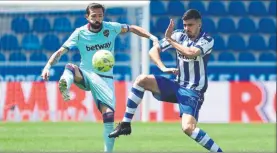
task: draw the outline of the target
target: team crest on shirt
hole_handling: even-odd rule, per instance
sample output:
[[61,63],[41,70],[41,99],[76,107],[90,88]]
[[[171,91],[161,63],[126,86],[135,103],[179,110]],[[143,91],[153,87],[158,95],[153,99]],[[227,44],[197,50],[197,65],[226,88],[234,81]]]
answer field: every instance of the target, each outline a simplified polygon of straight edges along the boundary
[[109,30],[104,30],[103,33],[104,36],[107,37],[109,36]]

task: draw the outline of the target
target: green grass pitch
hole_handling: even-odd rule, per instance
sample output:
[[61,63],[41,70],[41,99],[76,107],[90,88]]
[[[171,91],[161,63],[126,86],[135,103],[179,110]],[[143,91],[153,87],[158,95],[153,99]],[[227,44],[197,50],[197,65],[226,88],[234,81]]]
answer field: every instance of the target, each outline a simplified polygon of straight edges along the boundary
[[[32,123],[0,123],[0,151],[67,151],[75,152],[86,151],[92,152],[103,151],[103,140],[102,136],[103,130],[103,126],[101,123],[81,122],[59,122],[55,123],[51,122],[43,123],[34,122]],[[129,136],[122,136],[116,139],[115,150],[117,152],[187,152],[192,151],[203,152],[207,152],[207,151],[184,134],[181,129],[180,123],[141,123],[136,122],[132,124],[133,133]],[[275,124],[199,124],[199,127],[206,131],[225,152],[258,152],[276,152],[276,133]]]

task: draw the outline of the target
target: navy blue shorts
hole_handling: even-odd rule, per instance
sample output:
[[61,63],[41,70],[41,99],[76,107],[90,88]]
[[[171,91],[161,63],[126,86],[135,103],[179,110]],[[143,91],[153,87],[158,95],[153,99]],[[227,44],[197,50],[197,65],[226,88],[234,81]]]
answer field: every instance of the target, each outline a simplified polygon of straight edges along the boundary
[[159,76],[154,75],[160,91],[160,94],[154,94],[153,92],[153,95],[157,100],[162,101],[174,103],[178,103],[180,112],[180,117],[184,114],[188,114],[193,116],[197,121],[198,119],[198,114],[204,100],[203,94],[195,90],[188,89],[179,85],[178,83],[165,77]]

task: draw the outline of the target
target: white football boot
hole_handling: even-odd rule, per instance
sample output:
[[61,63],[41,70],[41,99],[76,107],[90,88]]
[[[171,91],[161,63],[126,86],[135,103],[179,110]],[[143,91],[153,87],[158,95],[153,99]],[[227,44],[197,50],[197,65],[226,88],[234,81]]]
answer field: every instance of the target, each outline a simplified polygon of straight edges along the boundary
[[67,88],[67,83],[65,79],[60,79],[59,82],[59,89],[62,95],[64,101],[69,101],[70,99],[70,94],[68,89]]

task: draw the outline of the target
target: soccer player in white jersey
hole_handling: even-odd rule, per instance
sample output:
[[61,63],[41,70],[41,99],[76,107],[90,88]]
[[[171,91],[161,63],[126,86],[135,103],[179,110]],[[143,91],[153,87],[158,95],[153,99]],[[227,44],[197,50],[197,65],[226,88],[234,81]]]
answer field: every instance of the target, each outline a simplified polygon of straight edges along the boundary
[[79,49],[81,57],[81,62],[79,67],[73,64],[67,64],[59,82],[59,88],[65,101],[70,100],[69,90],[72,83],[74,83],[83,90],[91,91],[97,106],[103,117],[104,127],[104,147],[105,152],[113,152],[114,138],[109,138],[108,135],[113,129],[114,121],[114,113],[115,103],[114,90],[113,69],[107,72],[100,72],[94,69],[92,65],[92,58],[96,51],[103,49],[111,51],[113,53],[114,51],[115,39],[118,34],[122,33],[131,32],[139,36],[151,39],[155,45],[159,40],[154,36],[142,28],[134,25],[121,24],[116,22],[107,22],[103,21],[105,9],[103,5],[96,3],[90,3],[86,9],[86,17],[88,24],[76,29],[60,49],[53,54],[44,68],[41,75],[44,80],[48,80],[49,76],[49,71],[52,66],[57,63],[61,56],[70,50],[71,48],[76,47]]
[[[184,29],[173,31],[174,27],[174,23],[172,18],[165,34],[165,38],[161,40],[159,44],[152,47],[149,53],[151,59],[160,69],[162,71],[166,73],[172,73],[177,75],[176,80],[171,80],[162,76],[150,75],[140,75],[134,83],[128,98],[125,114],[123,120],[108,137],[117,137],[120,135],[127,135],[131,133],[131,128],[130,124],[137,107],[140,103],[143,97],[145,90],[151,91],[157,100],[174,103],[178,103],[180,112],[180,116],[182,120],[182,129],[184,133],[211,152],[222,152],[221,148],[210,138],[208,134],[201,129],[197,127],[197,123],[199,111],[204,100],[204,94],[207,88],[207,63],[215,41],[206,33],[201,29],[201,15],[197,10],[191,9],[184,13],[182,18],[183,20]],[[161,61],[159,53],[170,48],[175,48],[177,56],[177,68],[167,68]]]

